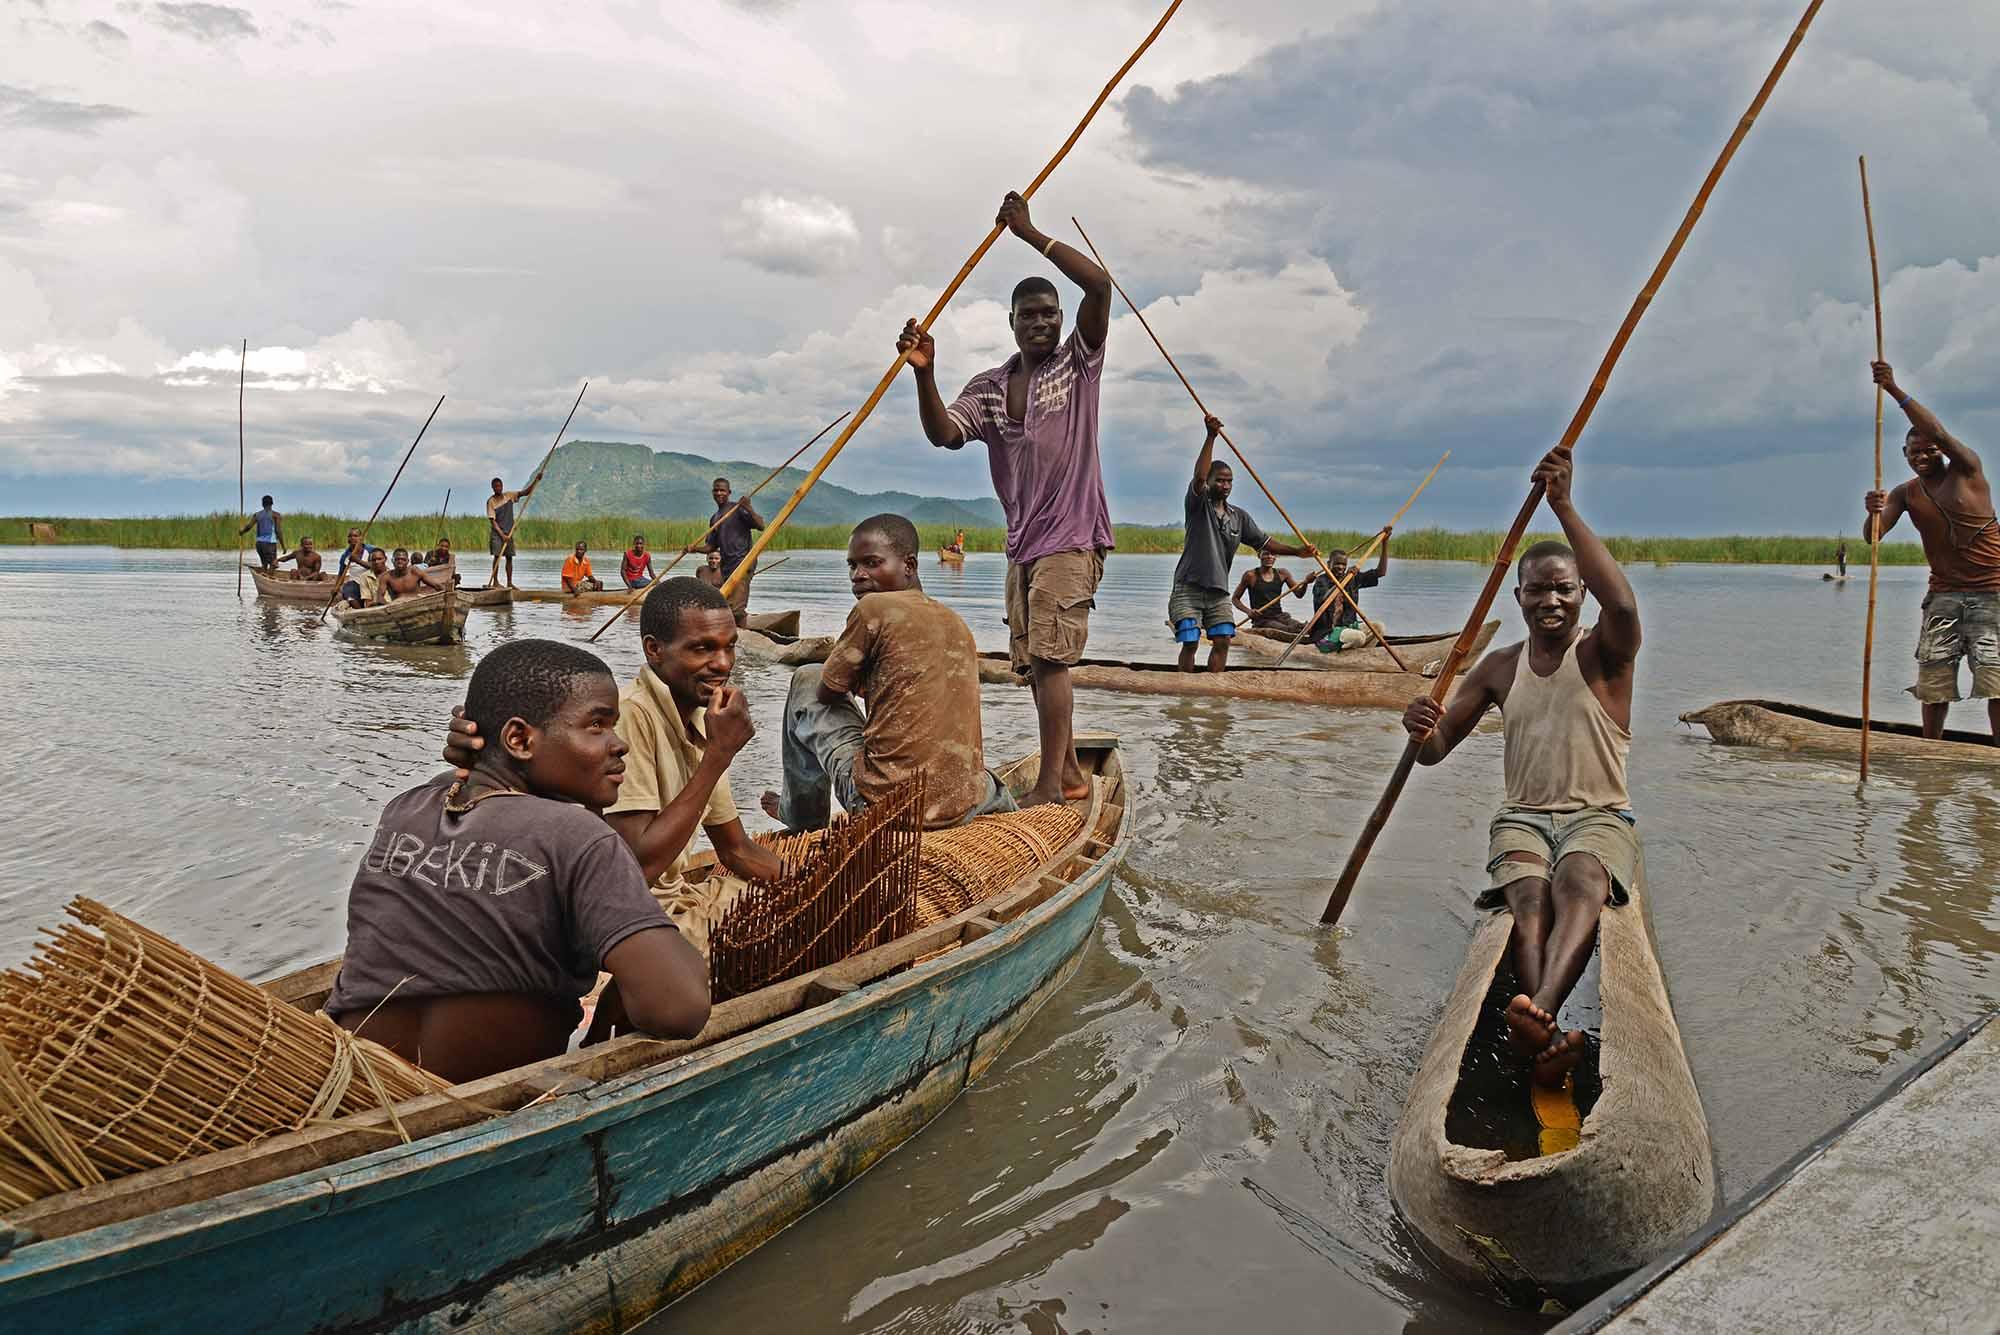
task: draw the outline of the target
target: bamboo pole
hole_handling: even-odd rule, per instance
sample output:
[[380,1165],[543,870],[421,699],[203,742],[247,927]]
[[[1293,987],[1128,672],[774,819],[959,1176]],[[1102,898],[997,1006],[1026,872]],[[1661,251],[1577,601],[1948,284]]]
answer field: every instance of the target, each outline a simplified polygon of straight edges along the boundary
[[[1072,223],[1126,305],[1139,322],[1204,417],[1212,416],[1208,408],[1167,350],[1142,313],[1123,288],[1078,220],[1072,215]],[[1313,548],[1304,533],[1225,430],[1218,434],[1294,533],[1301,545]],[[1408,666],[1388,643],[1382,629],[1361,613],[1357,605],[1355,610],[1400,670],[1409,671]],[[1312,558],[1329,579],[1339,582],[1324,558],[1315,549]]]
[[[868,419],[908,360],[909,350],[901,350],[849,423],[762,533],[744,560],[722,586],[726,595],[731,592],[863,423]],[[1066,140],[1020,195],[1029,201],[1069,153],[1110,95],[1162,32],[1183,1],[1173,0],[1142,42],[1110,78]],[[1004,230],[997,222],[968,258],[918,325],[919,331],[926,333]]]
[[[247,504],[245,489],[244,402],[244,384],[247,367],[247,338],[242,345],[239,367],[239,522]],[[243,593],[244,544],[242,530],[239,526],[239,558],[237,590],[240,599]]]
[[[1714,163],[1657,265],[1651,272],[1607,350],[1584,397],[1556,448],[1565,452],[1572,451],[1604,391],[1613,370],[1650,302],[1678,257],[1722,175],[1775,88],[1824,0],[1810,0],[1799,23]],[[1542,485],[1533,484],[1506,536],[1463,632],[1450,650],[1429,695],[1433,701],[1442,704],[1477,635],[1513,557],[1514,550],[1543,497]],[[1361,869],[1414,768],[1423,743],[1413,738],[1407,743],[1381,798],[1365,823],[1323,913],[1322,925],[1337,922],[1349,899]]]
[[[587,638],[587,643],[593,643],[616,621],[625,614],[688,555],[688,548],[702,544],[767,485],[789,468],[804,452],[851,414],[843,413],[824,427],[796,450],[716,519],[695,543],[684,544],[682,549],[653,580],[633,590],[629,598]],[[746,564],[753,560],[756,554],[755,549],[744,558]]]
[[[1880,516],[1874,514],[1870,519],[1870,575],[1865,634],[1861,714],[1860,782],[1866,783],[1869,769],[1872,692],[1872,655],[1879,572]],[[1878,259],[1864,154],[1859,159],[1860,180],[1871,275],[1876,362],[1885,360]],[[1880,492],[1883,487],[1882,444],[1884,410],[1884,389],[1877,383],[1875,390],[1874,432],[1874,490]]]
[[451,488],[448,487],[441,509],[440,515],[441,521],[448,520],[448,511]]
[[577,409],[588,386],[587,380],[580,387],[578,395],[551,445],[533,474],[528,485],[530,496],[521,498],[515,510],[513,523],[501,537],[502,552],[494,556],[487,587],[491,588],[497,583],[501,561],[505,555],[505,547],[512,542],[532,495],[532,490],[539,482]]
[[[378,502],[361,532],[362,543],[365,549],[367,535],[417,447],[443,403],[445,396],[441,395],[401,461],[387,488]],[[336,574],[334,592],[323,609],[319,620],[323,624],[334,603],[338,600],[340,587],[344,581]]]

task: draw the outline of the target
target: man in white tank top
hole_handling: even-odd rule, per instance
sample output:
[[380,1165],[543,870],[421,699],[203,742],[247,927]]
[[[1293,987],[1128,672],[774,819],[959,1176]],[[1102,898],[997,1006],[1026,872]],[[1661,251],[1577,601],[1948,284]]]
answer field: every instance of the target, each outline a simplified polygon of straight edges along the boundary
[[[1505,1015],[1515,1049],[1533,1062],[1537,1081],[1558,1085],[1584,1050],[1581,1031],[1561,1032],[1555,1018],[1590,958],[1603,905],[1626,903],[1640,854],[1626,785],[1633,675],[1642,635],[1635,597],[1616,560],[1572,505],[1572,456],[1558,449],[1545,456],[1533,474],[1569,542],[1534,544],[1519,558],[1515,595],[1528,629],[1527,641],[1491,652],[1459,681],[1442,709],[1424,695],[1407,706],[1404,721],[1425,766],[1441,762],[1493,707],[1503,711],[1506,800],[1491,823],[1487,888],[1478,906],[1508,908],[1513,915],[1512,962],[1521,989]],[[1595,627],[1580,627],[1585,591],[1596,598],[1601,613]]]

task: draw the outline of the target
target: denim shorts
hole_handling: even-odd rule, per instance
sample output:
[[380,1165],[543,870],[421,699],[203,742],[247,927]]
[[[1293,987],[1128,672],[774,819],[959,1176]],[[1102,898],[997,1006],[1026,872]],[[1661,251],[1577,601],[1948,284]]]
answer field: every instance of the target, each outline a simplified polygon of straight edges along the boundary
[[1924,619],[1915,656],[1919,665],[1917,684],[1908,692],[1922,703],[1946,703],[1958,700],[1958,665],[1963,658],[1971,663],[1972,698],[2000,698],[2000,590],[1932,591],[1923,602]]

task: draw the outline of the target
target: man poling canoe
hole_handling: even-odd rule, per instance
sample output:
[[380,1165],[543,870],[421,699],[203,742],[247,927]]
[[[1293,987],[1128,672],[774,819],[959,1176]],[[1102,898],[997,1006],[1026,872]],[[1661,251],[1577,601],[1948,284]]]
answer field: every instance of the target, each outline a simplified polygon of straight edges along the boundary
[[[1425,765],[1441,763],[1493,707],[1503,711],[1505,801],[1490,825],[1487,887],[1476,905],[1509,910],[1515,920],[1510,953],[1521,992],[1510,999],[1505,1018],[1515,1052],[1533,1061],[1536,1081],[1556,1085],[1583,1054],[1583,1033],[1559,1031],[1556,1016],[1591,956],[1603,906],[1626,904],[1640,856],[1626,781],[1634,668],[1642,637],[1636,598],[1615,558],[1571,503],[1572,455],[1558,448],[1545,456],[1533,474],[1569,543],[1543,542],[1530,547],[1518,561],[1515,596],[1528,628],[1527,641],[1492,653],[1462,679],[1443,707],[1424,695],[1407,705],[1403,719]],[[1598,624],[1580,628],[1586,592],[1600,603]]]

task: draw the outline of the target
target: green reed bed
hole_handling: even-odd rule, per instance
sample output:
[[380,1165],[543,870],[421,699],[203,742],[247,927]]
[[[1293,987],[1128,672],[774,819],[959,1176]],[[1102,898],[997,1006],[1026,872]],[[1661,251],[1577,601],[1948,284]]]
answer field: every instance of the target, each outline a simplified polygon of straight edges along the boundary
[[[99,519],[0,517],[0,543],[28,543],[30,522],[55,525],[59,542],[137,548],[234,549],[241,520],[226,514]],[[1613,555],[1626,564],[1727,563],[1831,566],[1839,539],[1824,536],[1744,536],[1708,537],[1608,537]],[[528,514],[515,536],[523,549],[565,549],[580,539],[598,554],[623,550],[634,534],[644,534],[655,551],[670,552],[703,536],[707,521],[598,517],[586,519],[543,518]],[[435,515],[382,516],[369,534],[371,543],[392,547],[429,545],[446,532],[459,549],[484,551],[488,529],[482,516],[455,516],[444,522]],[[1499,532],[1456,532],[1427,527],[1397,533],[1392,554],[1411,559],[1491,562],[1503,535]],[[359,518],[301,512],[285,514],[285,537],[290,544],[309,534],[325,547],[339,548],[349,527],[361,524]],[[1178,553],[1183,539],[1179,526],[1116,525],[1117,550],[1129,553]],[[773,549],[841,549],[851,530],[845,525],[788,525],[771,544]],[[1350,531],[1309,530],[1309,536],[1324,549],[1359,549],[1373,534]],[[1002,552],[1006,534],[999,528],[967,529],[966,548],[974,552]],[[1922,551],[1916,543],[1888,543],[1881,548],[1884,565],[1923,565]],[[950,541],[952,528],[920,525],[920,536],[927,551]],[[1867,568],[1867,545],[1851,534],[1847,539],[1850,570]],[[1528,542],[1561,535],[1551,531],[1528,534]]]

